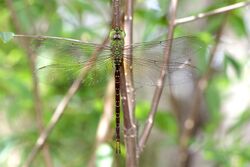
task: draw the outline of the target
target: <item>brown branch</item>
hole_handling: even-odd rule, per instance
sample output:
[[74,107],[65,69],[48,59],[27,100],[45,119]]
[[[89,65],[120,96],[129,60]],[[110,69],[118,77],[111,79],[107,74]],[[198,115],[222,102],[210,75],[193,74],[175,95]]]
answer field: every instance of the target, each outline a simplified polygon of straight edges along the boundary
[[170,44],[165,47],[164,56],[164,64],[167,64],[165,65],[163,66],[162,69],[159,79],[157,83],[159,83],[156,87],[152,102],[150,112],[146,123],[139,141],[139,152],[141,153],[143,150],[150,134],[153,126],[154,120],[157,110],[160,99],[163,89],[166,75],[167,71],[167,67],[166,65],[169,64],[169,60],[171,52],[172,42],[174,30],[175,27],[174,22],[176,17],[176,13],[178,0],[171,0],[170,8],[169,10],[170,14],[169,19],[169,23],[167,39],[167,40],[171,41],[168,43]]
[[[88,62],[90,62],[85,66],[88,67],[83,70],[82,69],[79,75],[73,83],[62,100],[61,100],[56,109],[49,122],[47,127],[43,131],[38,138],[35,145],[32,150],[23,166],[24,167],[29,167],[39,151],[42,147],[46,141],[48,137],[51,133],[55,126],[58,122],[63,114],[67,106],[71,99],[77,91],[81,85],[85,76],[93,66],[94,62],[95,64],[96,56],[102,51],[103,47],[100,47],[92,54],[92,55]],[[102,44],[102,46],[103,46],[107,43],[108,39],[108,37],[106,37]]]
[[[134,166],[138,166],[137,152],[136,150],[137,146],[136,139],[137,139],[136,134],[137,136],[135,121],[135,116],[134,112],[135,104],[135,97],[134,93],[132,69],[132,61],[127,62],[129,61],[124,61],[123,67],[122,69],[123,73],[122,77],[124,82],[122,82],[122,97],[126,97],[123,101],[123,102],[125,106],[127,102],[128,104],[128,110],[123,109],[124,115],[124,140],[126,148],[126,166],[130,167],[131,166],[136,167]],[[133,0],[127,0],[125,1],[124,22],[124,29],[126,33],[125,42],[125,46],[129,46],[132,45],[133,37]],[[132,49],[124,50],[124,54],[128,56],[130,60],[132,60]]]
[[[126,34],[125,41],[125,46],[129,46],[132,45],[133,41],[133,0],[126,0],[125,3],[124,23],[124,30]],[[132,61],[126,61],[124,63],[124,68],[126,72],[126,76],[125,74],[127,87],[127,92],[129,99],[129,111],[131,112],[130,114],[130,118],[134,123],[134,113],[133,113],[135,105],[135,97],[133,85],[133,77],[132,68],[130,68],[132,65]],[[131,47],[128,49],[124,50],[124,54],[128,56],[125,57],[127,57],[131,60],[133,59],[132,54],[132,49]]]
[[[190,156],[188,146],[189,141],[193,134],[194,130],[197,126],[198,117],[200,109],[200,102],[202,94],[206,88],[206,84],[211,77],[212,75],[212,67],[211,65],[218,47],[219,42],[226,24],[228,16],[228,12],[224,18],[221,24],[217,33],[215,41],[215,45],[213,46],[207,67],[207,71],[197,82],[194,96],[191,111],[184,123],[183,132],[180,138],[180,157],[181,167],[188,167],[190,162]],[[185,126],[185,124],[188,125],[190,126]]]
[[120,23],[121,25],[120,20],[120,0],[112,0],[112,10],[113,8],[112,17],[112,27],[114,28],[119,27],[120,29]]
[[[28,60],[31,73],[32,77],[33,89],[33,94],[34,108],[36,115],[36,121],[39,132],[39,134],[41,134],[44,128],[43,122],[42,119],[42,111],[41,102],[40,93],[38,85],[38,81],[35,70],[35,56],[33,52],[29,46],[27,42],[28,41],[22,40],[20,43],[25,50],[27,55]],[[12,0],[6,0],[6,4],[10,10],[11,12],[11,17],[15,28],[17,33],[23,33],[21,26],[20,27],[21,24],[18,19],[18,17],[15,10],[13,6]],[[49,145],[47,144],[46,143],[42,149],[42,153],[46,167],[52,167],[53,165],[52,160],[49,149]]]
[[[123,111],[124,125],[124,139],[126,147],[126,166],[132,166],[134,167],[138,165],[137,163],[136,148],[136,127],[134,122],[135,118],[134,113],[134,92],[132,74],[132,69],[129,67],[133,66],[131,60],[130,62],[122,61],[124,62],[120,72],[121,78],[121,91]],[[132,30],[133,24],[132,20],[133,14],[133,2],[132,0],[128,0],[126,1],[125,2],[124,23],[124,27],[126,34],[125,41],[125,45],[131,45],[132,43]],[[114,0],[112,1],[113,11],[113,20],[112,24],[113,28],[120,28],[120,4],[119,0]],[[132,60],[132,51],[131,49],[129,50],[124,50],[125,54],[129,56]]]
[[216,9],[208,12],[200,13],[196,15],[191,16],[183,18],[176,19],[175,21],[175,25],[177,25],[190,22],[195,21],[199,19],[200,19],[211,16],[225,13],[235,9],[245,7],[249,5],[250,5],[250,1],[245,1],[247,2],[241,2],[230,5]]

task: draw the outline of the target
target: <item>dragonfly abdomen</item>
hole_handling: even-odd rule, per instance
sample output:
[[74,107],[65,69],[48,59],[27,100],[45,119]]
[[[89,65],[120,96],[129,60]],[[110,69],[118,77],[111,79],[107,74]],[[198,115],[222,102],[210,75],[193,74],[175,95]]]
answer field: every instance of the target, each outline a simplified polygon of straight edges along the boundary
[[115,104],[116,120],[116,153],[120,153],[120,65],[115,65]]
[[120,53],[122,49],[122,47],[119,51],[115,51],[114,53],[114,57],[115,73],[115,103],[116,121],[116,153],[120,154],[120,83],[121,69],[120,71],[122,64],[122,57]]

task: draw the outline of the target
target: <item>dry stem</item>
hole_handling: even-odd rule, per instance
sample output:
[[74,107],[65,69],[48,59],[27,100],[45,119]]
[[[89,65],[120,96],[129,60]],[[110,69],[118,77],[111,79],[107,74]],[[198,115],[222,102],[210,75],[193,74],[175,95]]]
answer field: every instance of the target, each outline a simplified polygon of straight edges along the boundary
[[[153,126],[154,120],[158,106],[163,89],[164,84],[167,71],[167,70],[166,66],[163,66],[159,79],[158,83],[159,83],[156,88],[155,91],[151,106],[150,112],[146,123],[143,130],[142,134],[140,138],[139,145],[139,152],[141,153],[143,150],[150,134]],[[169,10],[170,14],[169,19],[169,24],[168,31],[167,40],[170,40],[169,45],[166,46],[164,54],[164,64],[169,64],[169,60],[171,52],[172,42],[175,24],[174,26],[174,22],[176,17],[176,13],[178,0],[171,0],[170,8]]]
[[233,10],[240,8],[245,7],[249,5],[250,5],[250,1],[245,1],[247,2],[241,2],[230,5],[213,10],[208,12],[200,13],[196,15],[186,17],[177,19],[175,21],[175,25],[177,25],[190,22],[195,21],[199,19],[200,19],[211,16],[225,13],[230,11]]

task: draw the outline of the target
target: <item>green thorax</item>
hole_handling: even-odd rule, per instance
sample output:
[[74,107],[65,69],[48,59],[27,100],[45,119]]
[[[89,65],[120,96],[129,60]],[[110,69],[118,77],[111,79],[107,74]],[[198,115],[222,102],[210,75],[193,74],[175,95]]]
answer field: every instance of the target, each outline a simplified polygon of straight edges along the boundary
[[112,29],[110,33],[111,47],[112,56],[114,57],[115,63],[117,62],[121,62],[122,54],[123,54],[124,42],[125,32],[122,30],[118,28],[114,28],[116,29]]

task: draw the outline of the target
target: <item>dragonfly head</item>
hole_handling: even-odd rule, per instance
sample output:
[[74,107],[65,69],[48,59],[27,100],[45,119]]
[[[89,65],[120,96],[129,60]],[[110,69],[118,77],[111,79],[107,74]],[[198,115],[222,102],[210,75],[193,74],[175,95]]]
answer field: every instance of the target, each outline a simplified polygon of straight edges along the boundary
[[114,28],[116,29],[112,29],[110,33],[110,39],[113,40],[123,40],[125,36],[125,32],[119,28]]

